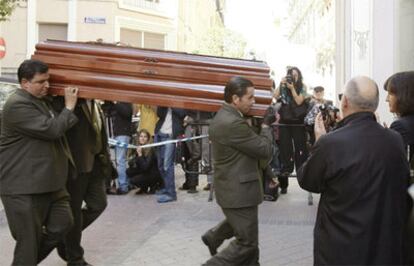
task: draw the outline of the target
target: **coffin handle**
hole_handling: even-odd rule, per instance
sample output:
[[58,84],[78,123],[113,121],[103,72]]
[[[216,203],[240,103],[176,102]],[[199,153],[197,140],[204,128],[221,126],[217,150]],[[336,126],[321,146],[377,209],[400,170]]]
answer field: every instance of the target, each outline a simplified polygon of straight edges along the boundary
[[154,70],[144,69],[142,72],[147,75],[154,75],[158,74],[158,72]]
[[144,62],[157,63],[158,63],[158,59],[154,58],[146,58],[145,57]]

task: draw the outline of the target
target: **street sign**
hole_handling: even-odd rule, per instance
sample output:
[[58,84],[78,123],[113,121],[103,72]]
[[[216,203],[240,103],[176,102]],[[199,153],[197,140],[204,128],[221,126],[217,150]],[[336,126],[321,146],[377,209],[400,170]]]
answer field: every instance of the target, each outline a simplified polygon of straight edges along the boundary
[[6,45],[5,41],[1,36],[0,38],[0,59],[4,58],[4,57],[6,53]]
[[104,17],[85,17],[84,19],[84,23],[93,24],[106,24],[106,18]]

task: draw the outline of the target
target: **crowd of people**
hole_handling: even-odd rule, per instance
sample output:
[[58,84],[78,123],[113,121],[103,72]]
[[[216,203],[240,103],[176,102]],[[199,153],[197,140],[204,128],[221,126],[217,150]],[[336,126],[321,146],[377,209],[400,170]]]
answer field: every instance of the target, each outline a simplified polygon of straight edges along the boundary
[[[373,80],[367,77],[355,77],[348,81],[339,97],[339,107],[324,98],[324,87],[314,87],[312,96],[308,95],[301,71],[296,67],[290,67],[273,92],[274,102],[260,120],[247,116],[255,101],[254,83],[242,77],[232,77],[224,88],[224,103],[217,113],[196,113],[183,109],[114,102],[101,103],[92,99],[78,99],[78,89],[74,87],[65,88],[63,97],[48,96],[48,65],[36,60],[26,60],[18,68],[18,77],[21,88],[11,95],[4,106],[0,142],[0,158],[2,170],[0,174],[0,193],[11,233],[16,242],[12,265],[38,265],[55,247],[60,257],[70,265],[87,265],[81,243],[83,230],[92,224],[107,207],[107,194],[125,195],[133,188],[136,194],[155,194],[158,204],[177,201],[174,166],[179,161],[187,170],[185,183],[179,188],[196,194],[200,168],[204,168],[225,219],[202,235],[201,239],[213,256],[203,265],[259,265],[258,206],[268,196],[262,195],[279,188],[282,195],[287,193],[289,178],[295,169],[299,185],[309,192],[321,194],[314,234],[314,265],[414,265],[414,217],[412,211],[413,204],[406,189],[413,183],[414,131],[414,71],[395,73],[384,84],[390,111],[398,118],[389,126],[380,124],[375,114],[379,101],[379,88]],[[132,151],[121,145],[115,147],[115,166],[111,158],[107,135],[122,143],[135,143],[139,147]],[[179,145],[164,142],[186,136],[205,134],[208,130],[209,138],[184,142]],[[133,127],[132,116],[138,109],[142,117],[138,129]],[[210,126],[186,127],[194,120],[207,122]],[[227,247],[218,251],[224,240],[234,238]],[[153,148],[140,147],[151,143],[164,144]],[[176,147],[181,149],[181,159],[176,156]],[[205,153],[210,144],[213,154]],[[107,127],[108,116],[112,125]]]

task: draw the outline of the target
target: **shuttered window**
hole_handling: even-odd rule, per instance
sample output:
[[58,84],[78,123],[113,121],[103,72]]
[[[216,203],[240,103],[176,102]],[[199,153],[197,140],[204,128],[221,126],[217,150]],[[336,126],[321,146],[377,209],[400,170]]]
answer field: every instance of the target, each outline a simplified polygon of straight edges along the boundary
[[39,27],[38,38],[39,42],[44,41],[48,39],[59,40],[67,40],[67,24],[55,24],[39,23]]
[[165,48],[165,35],[156,33],[145,32],[134,30],[123,28],[121,28],[120,33],[120,39],[121,43],[129,44],[130,45],[134,47],[143,48],[155,49],[164,50]]

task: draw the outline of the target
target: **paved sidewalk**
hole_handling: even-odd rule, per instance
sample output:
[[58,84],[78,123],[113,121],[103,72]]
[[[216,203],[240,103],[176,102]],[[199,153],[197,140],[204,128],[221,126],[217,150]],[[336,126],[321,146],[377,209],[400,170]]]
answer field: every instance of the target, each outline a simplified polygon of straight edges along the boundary
[[[162,204],[158,204],[154,195],[136,195],[132,192],[123,196],[109,196],[107,209],[99,219],[89,228],[84,232],[83,243],[85,250],[85,257],[88,262],[96,266],[117,265],[130,266],[134,265],[157,266],[181,266],[200,265],[210,257],[207,247],[202,242],[200,238],[201,234],[211,227],[217,224],[223,217],[220,209],[215,202],[207,202],[208,192],[202,191],[196,194],[189,194],[179,190],[177,202]],[[316,211],[318,196],[314,196],[314,206],[307,206],[307,193],[299,188],[295,180],[291,179],[288,195],[282,195],[277,202],[265,202],[259,207],[260,253],[260,264],[265,266],[286,265],[312,265],[312,251],[313,239],[312,234]],[[4,214],[0,207],[0,265],[10,265],[14,246],[14,241],[11,237]],[[62,266],[67,265],[57,256],[55,251],[40,265],[49,266]],[[177,168],[177,187],[183,183],[183,173]],[[201,176],[199,190],[205,185],[205,176]],[[226,241],[223,246],[227,245]]]

